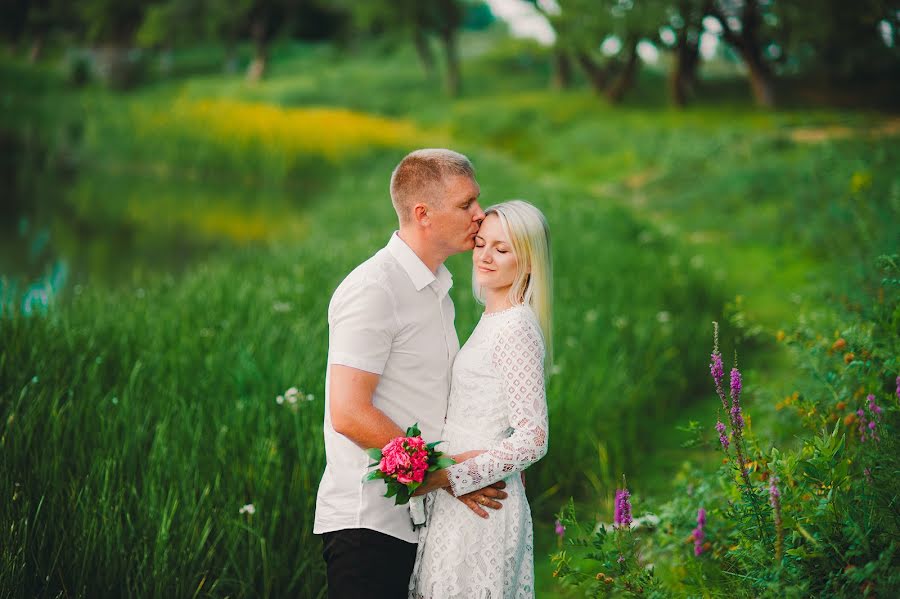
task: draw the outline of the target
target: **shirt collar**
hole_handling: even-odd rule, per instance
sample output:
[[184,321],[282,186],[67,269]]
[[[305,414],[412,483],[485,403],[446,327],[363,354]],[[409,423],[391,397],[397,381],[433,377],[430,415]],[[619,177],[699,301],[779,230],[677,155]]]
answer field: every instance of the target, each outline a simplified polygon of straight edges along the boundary
[[386,247],[405,271],[418,292],[433,282],[442,295],[446,294],[452,286],[452,275],[442,263],[438,268],[437,274],[433,273],[407,244],[399,236],[395,230]]

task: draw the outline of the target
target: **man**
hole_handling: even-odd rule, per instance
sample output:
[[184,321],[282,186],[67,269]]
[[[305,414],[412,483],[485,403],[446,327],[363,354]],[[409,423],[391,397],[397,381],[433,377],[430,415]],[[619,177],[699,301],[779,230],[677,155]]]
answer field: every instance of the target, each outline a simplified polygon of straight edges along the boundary
[[[322,534],[330,598],[383,597],[393,599],[405,597],[415,558],[417,538],[406,506],[395,506],[393,498],[385,498],[383,484],[362,482],[370,460],[363,449],[384,447],[391,438],[404,435],[407,427],[417,422],[426,441],[438,441],[446,413],[452,361],[460,347],[454,326],[454,306],[448,293],[453,279],[443,263],[450,255],[471,250],[484,213],[477,202],[480,192],[471,163],[461,154],[445,149],[424,149],[409,153],[393,171],[390,187],[391,198],[399,220],[399,229],[384,248],[349,274],[334,293],[329,308],[329,344],[324,431],[327,465],[318,491],[314,534]],[[505,495],[501,483],[459,498],[482,518],[488,516],[481,506],[497,509]],[[425,490],[440,486],[426,479]]]

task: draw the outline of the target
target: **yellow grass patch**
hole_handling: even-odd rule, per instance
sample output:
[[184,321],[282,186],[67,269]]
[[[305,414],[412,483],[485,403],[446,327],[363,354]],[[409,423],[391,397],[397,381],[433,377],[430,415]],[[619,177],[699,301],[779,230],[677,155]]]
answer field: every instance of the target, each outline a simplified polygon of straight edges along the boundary
[[234,149],[250,149],[290,156],[299,154],[320,156],[333,162],[372,148],[416,146],[423,136],[412,123],[339,108],[285,108],[267,104],[225,100],[200,100],[178,99],[164,111],[139,115],[138,122],[154,129],[163,128]]

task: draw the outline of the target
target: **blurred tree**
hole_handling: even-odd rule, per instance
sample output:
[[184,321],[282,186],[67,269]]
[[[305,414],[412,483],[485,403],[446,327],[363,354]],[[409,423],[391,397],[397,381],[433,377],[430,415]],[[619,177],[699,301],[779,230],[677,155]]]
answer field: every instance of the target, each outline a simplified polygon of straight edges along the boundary
[[[754,98],[757,104],[764,107],[773,107],[775,103],[775,93],[773,83],[773,70],[763,50],[771,43],[772,27],[777,22],[772,11],[777,3],[773,0],[715,0],[707,6],[707,14],[717,20],[721,28],[720,37],[737,52],[747,69]],[[819,16],[817,12],[807,14],[807,18],[815,19]],[[781,0],[786,3],[792,0]]]
[[206,16],[205,21],[205,35],[223,43],[225,50],[225,59],[224,70],[229,73],[235,73],[238,69],[237,50],[238,42],[245,27],[248,16],[254,0],[199,0],[204,4]]
[[[664,20],[666,5],[662,0],[556,0],[560,10],[554,15],[542,7],[557,32],[557,60],[563,60],[571,54],[576,58],[596,92],[603,95],[612,103],[619,102],[634,84],[640,63],[637,47],[642,38],[656,39],[660,23]],[[597,49],[607,57],[602,59],[597,56]]]
[[30,43],[29,62],[35,62],[40,59],[48,37],[58,31],[76,31],[78,23],[77,15],[71,2],[64,0],[6,0],[0,3],[0,35],[4,40],[12,53],[16,52],[20,43],[24,40]]
[[159,4],[162,0],[80,0],[76,5],[77,14],[83,24],[87,40],[93,44],[129,47],[134,43],[135,35],[144,19],[147,10],[154,5]]
[[668,77],[669,96],[676,106],[684,106],[697,85],[697,72],[700,60],[700,39],[704,29],[702,21],[712,0],[673,0],[666,9],[667,21],[660,30],[659,45],[672,51],[673,55],[672,67]]
[[445,74],[445,85],[449,94],[455,96],[461,92],[461,73],[458,51],[458,33],[465,23],[480,29],[489,21],[482,2],[471,0],[371,0],[363,3],[352,0],[340,0],[340,4],[351,16],[354,25],[357,29],[383,36],[411,37],[427,77],[432,77],[435,71],[435,62],[429,42],[431,36],[437,37],[443,48],[446,63]]
[[137,36],[139,43],[144,47],[163,48],[212,40],[222,42],[225,47],[225,70],[234,73],[237,69],[236,51],[239,40],[249,38],[253,43],[253,57],[247,72],[248,79],[257,80],[266,72],[270,42],[281,34],[304,39],[330,39],[338,35],[343,25],[343,15],[323,0],[158,0],[160,2],[149,7]]
[[560,8],[555,0],[529,0],[535,7],[547,20],[555,34],[553,49],[551,82],[553,87],[557,89],[565,89],[571,87],[573,79],[572,58],[575,51],[569,43],[569,38],[562,30],[565,26],[565,22],[560,16]]
[[851,3],[840,0],[780,0],[774,4],[770,19],[773,24],[773,45],[770,52],[776,55],[779,63],[787,66],[791,71],[824,77],[834,82],[885,77],[900,78],[900,46],[896,35],[900,27],[900,0],[857,0]]

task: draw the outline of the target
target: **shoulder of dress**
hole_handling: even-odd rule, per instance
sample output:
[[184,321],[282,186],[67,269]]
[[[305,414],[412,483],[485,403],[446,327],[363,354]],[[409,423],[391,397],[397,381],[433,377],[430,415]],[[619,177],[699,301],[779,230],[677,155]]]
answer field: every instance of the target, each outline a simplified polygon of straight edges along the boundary
[[539,323],[532,310],[526,306],[515,308],[508,313],[505,318],[497,322],[496,328],[492,331],[491,340],[494,345],[504,344],[534,336],[542,339],[542,335]]

